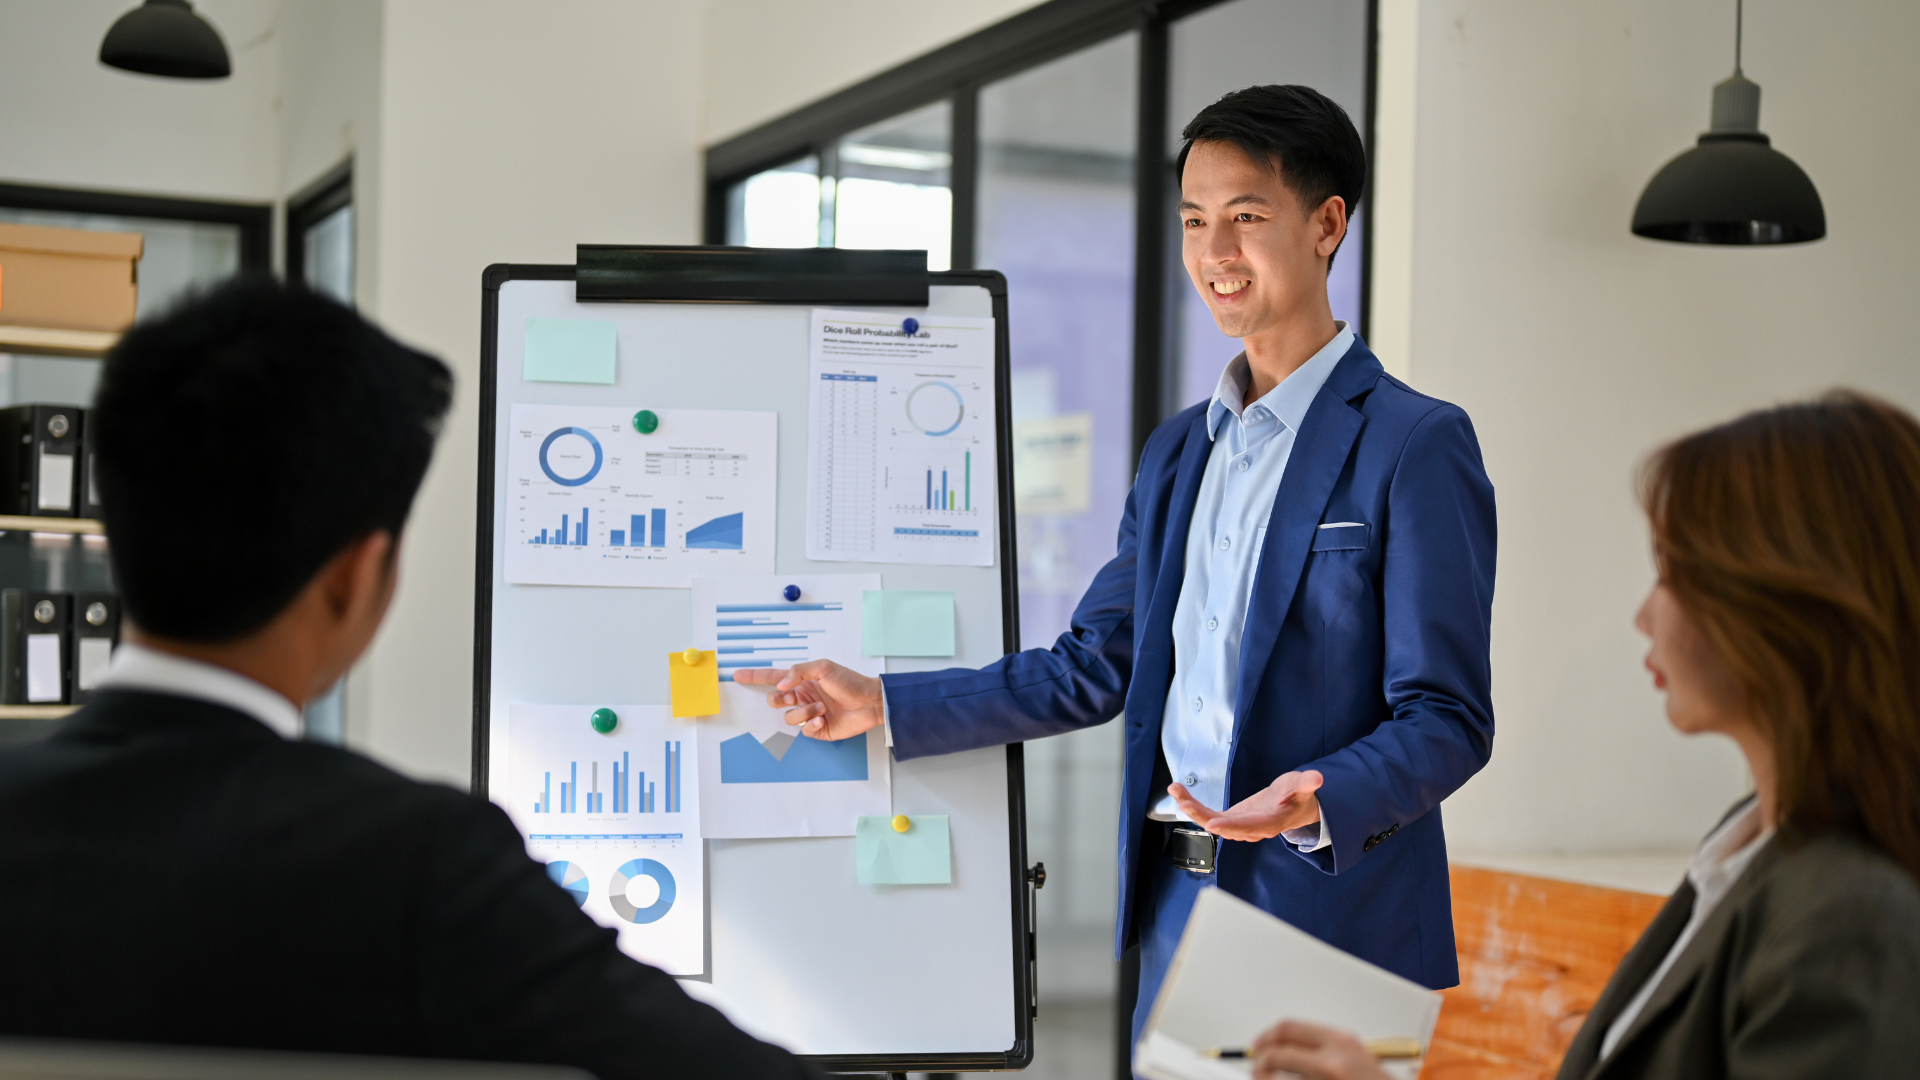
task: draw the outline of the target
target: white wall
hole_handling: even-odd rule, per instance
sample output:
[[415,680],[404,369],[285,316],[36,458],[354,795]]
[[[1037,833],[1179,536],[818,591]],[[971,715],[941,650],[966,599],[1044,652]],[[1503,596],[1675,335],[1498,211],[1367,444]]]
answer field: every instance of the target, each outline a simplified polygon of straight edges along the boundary
[[894,0],[707,0],[705,37],[708,65],[702,134],[706,143],[721,141],[1035,5],[1038,0],[921,0],[905,3]]
[[383,0],[279,0],[280,49],[278,194],[283,200],[299,194],[343,162],[352,159],[354,174],[355,274],[354,291],[357,308],[377,319],[379,255],[381,73]]
[[1920,275],[1920,206],[1907,190],[1920,162],[1920,72],[1906,55],[1920,38],[1920,5],[1852,0],[1813,5],[1758,3],[1747,8],[1745,72],[1763,87],[1762,128],[1813,177],[1827,206],[1829,239],[1773,251],[1662,244],[1630,236],[1628,218],[1647,179],[1705,129],[1710,86],[1731,71],[1732,5],[1633,0],[1419,0],[1409,365],[1415,386],[1463,405],[1474,416],[1499,500],[1501,535],[1493,652],[1499,730],[1492,764],[1447,805],[1456,851],[1596,851],[1691,846],[1746,784],[1738,759],[1725,743],[1684,739],[1667,729],[1629,620],[1652,578],[1645,531],[1629,487],[1635,464],[1659,442],[1752,408],[1848,383],[1920,408],[1920,307],[1910,295]]
[[0,175],[0,182],[95,188],[147,194],[265,202],[277,195],[277,128],[275,96],[280,58],[275,37],[276,0],[207,0],[196,7],[219,28],[233,58],[235,73],[230,79],[205,82],[155,78],[106,67],[96,59],[103,36],[118,16],[135,6],[132,0],[0,0]]
[[413,516],[403,555],[401,593],[366,665],[373,713],[365,747],[412,772],[466,783],[469,767],[480,288],[483,267],[493,262],[573,262],[577,242],[692,243],[698,240],[701,173],[696,122],[702,77],[700,8],[666,0],[581,0],[565,4],[528,4],[507,0],[386,0],[383,34],[378,310],[390,333],[441,356],[459,373],[458,399]]

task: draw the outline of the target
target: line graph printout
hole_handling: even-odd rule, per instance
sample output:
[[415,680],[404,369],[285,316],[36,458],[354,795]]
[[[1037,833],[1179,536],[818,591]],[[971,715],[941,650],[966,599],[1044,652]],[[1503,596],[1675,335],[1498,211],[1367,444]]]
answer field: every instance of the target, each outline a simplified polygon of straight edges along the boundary
[[929,315],[910,332],[895,313],[816,309],[812,311],[807,556],[814,560],[993,566],[996,545],[995,332],[994,319]]
[[617,931],[620,948],[627,954],[675,975],[704,974],[706,923],[696,724],[672,718],[664,705],[551,705],[514,703],[508,707],[508,788],[494,792],[527,840],[528,851],[594,920]]
[[774,566],[778,413],[677,409],[642,412],[636,408],[515,404],[509,416],[505,580],[519,584],[687,588],[694,575],[769,572]]
[[[697,648],[715,648],[720,668],[721,713],[699,721],[702,816],[705,837],[734,838],[853,835],[858,816],[891,814],[890,757],[881,728],[841,741],[813,740],[784,722],[783,711],[767,705],[768,688],[735,683],[732,673],[745,668],[784,668],[812,659],[832,659],[871,677],[885,672],[885,659],[862,654],[862,604],[865,590],[881,588],[879,574],[778,575],[695,578],[691,594],[693,637]],[[789,585],[797,589],[798,600],[786,599]]]

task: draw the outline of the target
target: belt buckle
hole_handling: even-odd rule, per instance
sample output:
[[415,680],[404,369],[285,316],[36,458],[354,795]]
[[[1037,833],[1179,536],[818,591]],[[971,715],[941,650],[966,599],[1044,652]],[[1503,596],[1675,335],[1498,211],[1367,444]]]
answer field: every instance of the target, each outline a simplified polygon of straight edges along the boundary
[[1215,873],[1215,858],[1218,837],[1199,829],[1177,826],[1171,830],[1168,850],[1175,865],[1190,872],[1210,874]]

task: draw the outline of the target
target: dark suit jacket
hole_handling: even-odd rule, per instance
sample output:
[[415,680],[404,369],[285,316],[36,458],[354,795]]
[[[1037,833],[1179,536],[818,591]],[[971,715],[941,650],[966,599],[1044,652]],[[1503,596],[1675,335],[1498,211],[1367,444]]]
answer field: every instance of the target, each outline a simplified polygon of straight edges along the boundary
[[[1218,863],[1218,886],[1355,955],[1433,988],[1458,982],[1447,862],[1439,804],[1487,762],[1494,734],[1488,649],[1496,538],[1494,496],[1470,421],[1459,407],[1419,394],[1388,374],[1358,339],[1335,367],[1306,412],[1270,514],[1247,612],[1227,785],[1227,802],[1242,800],[1291,770],[1319,769],[1326,779],[1318,794],[1333,846],[1304,855],[1282,838],[1223,844]],[[1161,746],[1162,718],[1174,668],[1173,617],[1184,579],[1187,537],[1212,444],[1203,403],[1178,413],[1149,437],[1121,524],[1116,557],[1100,571],[1054,647],[1022,651],[982,669],[885,675],[895,754],[902,759],[1040,737],[1106,722],[1124,711],[1126,751],[1120,822],[1119,949],[1135,941],[1135,881],[1148,811],[1168,783]],[[1336,521],[1365,527],[1321,530]]]
[[533,860],[504,812],[468,794],[412,781],[342,749],[281,739],[254,719],[219,705],[157,694],[109,690],[79,712],[49,741],[0,752],[0,1034],[552,1063],[580,1066],[603,1078],[814,1076],[802,1062],[741,1032],[714,1009],[690,999],[669,976],[617,952],[614,931],[596,926]]
[[1843,1080],[1920,1075],[1920,885],[1896,863],[1864,841],[1841,834],[1807,836],[1783,830],[1761,851],[1701,927],[1608,1059],[1595,1062],[1605,1033],[1678,939],[1693,909],[1694,889],[1684,883],[1622,962],[1574,1040],[1559,1072],[1560,1080],[1672,1080],[1725,1077],[1759,1080],[1824,1077]]

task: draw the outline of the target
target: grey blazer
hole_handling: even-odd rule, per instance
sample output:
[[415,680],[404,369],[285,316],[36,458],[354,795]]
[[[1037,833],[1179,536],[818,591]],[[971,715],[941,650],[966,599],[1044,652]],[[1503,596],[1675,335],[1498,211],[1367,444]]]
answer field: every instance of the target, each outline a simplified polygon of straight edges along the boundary
[[1558,1075],[1561,1080],[1607,1080],[1734,1077],[1755,1080],[1920,1076],[1920,882],[1862,839],[1836,834],[1805,836],[1784,829],[1770,840],[1699,930],[1608,1059],[1596,1061],[1605,1032],[1678,939],[1693,909],[1694,889],[1684,881],[1616,971],[1570,1047]]

